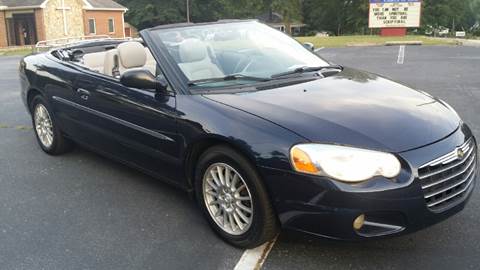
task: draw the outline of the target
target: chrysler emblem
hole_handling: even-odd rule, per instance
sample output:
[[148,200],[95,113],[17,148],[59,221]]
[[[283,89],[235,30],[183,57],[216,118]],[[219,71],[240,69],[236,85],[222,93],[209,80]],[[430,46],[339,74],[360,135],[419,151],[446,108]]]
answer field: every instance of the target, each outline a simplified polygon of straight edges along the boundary
[[458,149],[457,151],[457,155],[459,159],[462,159],[463,158],[465,154],[463,150],[462,149]]

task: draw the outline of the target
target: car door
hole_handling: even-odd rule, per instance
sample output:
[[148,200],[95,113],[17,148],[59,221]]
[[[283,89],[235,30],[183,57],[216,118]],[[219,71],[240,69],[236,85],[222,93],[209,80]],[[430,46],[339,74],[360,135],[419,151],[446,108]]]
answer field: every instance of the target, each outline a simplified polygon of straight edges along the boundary
[[81,122],[89,131],[82,139],[89,145],[105,153],[166,180],[178,184],[178,180],[182,178],[180,151],[180,137],[177,132],[177,122],[176,99],[173,92],[160,94],[153,91],[130,88],[122,85],[119,80],[112,77],[87,72],[77,75],[74,85],[80,101],[79,105],[82,110],[82,118]]

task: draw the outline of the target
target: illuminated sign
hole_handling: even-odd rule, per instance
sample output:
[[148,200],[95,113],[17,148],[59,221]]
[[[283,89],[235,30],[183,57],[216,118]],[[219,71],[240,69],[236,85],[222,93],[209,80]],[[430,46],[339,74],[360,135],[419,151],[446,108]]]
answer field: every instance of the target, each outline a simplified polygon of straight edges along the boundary
[[414,27],[420,27],[422,0],[370,0],[369,19],[369,28],[384,28],[399,27],[403,28]]

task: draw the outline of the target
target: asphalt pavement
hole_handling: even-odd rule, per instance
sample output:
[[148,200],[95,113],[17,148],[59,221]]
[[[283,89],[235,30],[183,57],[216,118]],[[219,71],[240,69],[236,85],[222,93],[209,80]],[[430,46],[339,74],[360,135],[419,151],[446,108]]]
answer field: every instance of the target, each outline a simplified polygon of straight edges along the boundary
[[[193,202],[181,191],[88,151],[78,148],[65,156],[53,157],[43,154],[35,141],[29,117],[20,99],[20,90],[17,73],[19,57],[0,57],[0,269],[233,269],[244,251],[226,244],[213,234]],[[476,188],[469,204],[464,211],[444,222],[417,233],[397,238],[356,243],[338,242],[316,238],[293,232],[281,232],[262,269],[480,269],[480,231],[477,225],[480,218],[480,190]],[[403,64],[398,64],[399,47],[381,47],[326,49],[320,50],[319,54],[330,61],[384,75],[435,95],[449,102],[472,128],[476,136],[480,138],[480,48],[464,47],[420,47],[406,47]]]

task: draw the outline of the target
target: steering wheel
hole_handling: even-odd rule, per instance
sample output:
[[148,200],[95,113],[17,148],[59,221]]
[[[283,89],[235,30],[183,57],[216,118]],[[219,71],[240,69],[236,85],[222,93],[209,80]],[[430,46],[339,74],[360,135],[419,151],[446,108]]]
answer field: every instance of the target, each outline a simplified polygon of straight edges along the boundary
[[238,62],[233,70],[234,75],[235,74],[242,73],[246,72],[253,63],[257,61],[256,60],[252,55],[251,50],[249,50],[249,51],[245,53],[243,58]]
[[234,69],[234,74],[241,73],[246,73],[249,69],[254,63],[258,63],[262,58],[264,55],[261,50],[262,49],[254,48],[252,49],[245,49],[241,51],[241,55],[244,56],[237,64]]

